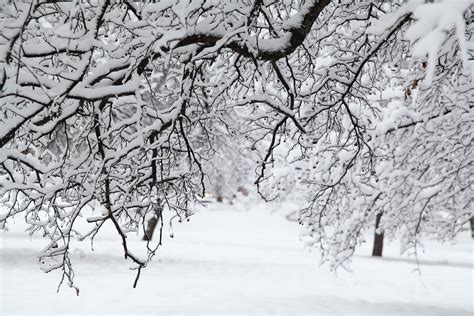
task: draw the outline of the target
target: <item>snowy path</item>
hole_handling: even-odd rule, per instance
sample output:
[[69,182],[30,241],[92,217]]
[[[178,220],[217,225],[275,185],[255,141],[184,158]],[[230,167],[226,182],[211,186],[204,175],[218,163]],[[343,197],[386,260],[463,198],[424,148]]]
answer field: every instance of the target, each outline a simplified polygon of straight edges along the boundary
[[354,261],[352,273],[341,271],[336,276],[325,267],[318,267],[317,258],[304,250],[298,238],[298,226],[266,211],[222,211],[217,209],[220,205],[213,205],[210,210],[200,212],[188,223],[177,225],[174,239],[167,238],[158,259],[144,270],[137,289],[130,288],[135,272],[127,270],[132,264],[124,261],[120,251],[120,243],[113,232],[106,232],[96,241],[94,254],[82,246],[74,258],[78,285],[81,290],[79,298],[66,286],[57,294],[58,275],[41,273],[35,261],[35,255],[45,242],[37,238],[30,240],[16,230],[0,234],[1,293],[0,304],[0,315],[24,314],[31,315],[81,314],[86,315],[190,315],[227,314],[250,315],[276,314],[283,315],[388,315],[472,315],[473,286],[472,243],[467,232],[456,246],[442,247],[433,244],[426,258],[422,257],[421,275],[415,271],[416,264],[395,257],[396,247],[389,248],[388,253],[393,259],[376,260],[365,256],[369,249],[362,249]]

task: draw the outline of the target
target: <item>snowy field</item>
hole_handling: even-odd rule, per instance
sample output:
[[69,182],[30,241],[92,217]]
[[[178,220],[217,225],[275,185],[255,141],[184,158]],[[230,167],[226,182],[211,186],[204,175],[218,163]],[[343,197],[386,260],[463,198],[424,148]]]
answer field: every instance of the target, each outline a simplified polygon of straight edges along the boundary
[[[137,289],[131,289],[135,274],[129,270],[132,262],[123,260],[118,235],[109,227],[97,238],[94,252],[90,251],[87,244],[78,244],[73,259],[80,296],[65,285],[56,293],[59,275],[40,272],[36,257],[45,242],[39,237],[30,238],[25,235],[21,224],[14,225],[10,231],[1,233],[0,262],[1,266],[0,315],[221,315],[225,314],[250,315],[465,315],[473,315],[473,243],[467,230],[460,236],[457,245],[426,244],[426,253],[420,255],[419,272],[413,259],[399,256],[397,244],[386,247],[386,259],[370,259],[370,243],[359,251],[353,262],[353,272],[339,270],[337,275],[318,265],[318,257],[304,249],[299,239],[299,225],[285,220],[281,214],[264,209],[244,209],[222,204],[214,204],[192,217],[191,221],[175,226],[174,239],[167,236],[157,258],[143,271]],[[136,245],[142,242],[137,238],[128,242]]]

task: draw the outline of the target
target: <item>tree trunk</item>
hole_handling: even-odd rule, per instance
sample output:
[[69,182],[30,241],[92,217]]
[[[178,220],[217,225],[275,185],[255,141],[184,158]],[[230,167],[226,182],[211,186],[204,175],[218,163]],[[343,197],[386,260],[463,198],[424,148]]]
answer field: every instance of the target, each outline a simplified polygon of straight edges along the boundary
[[375,256],[382,257],[383,249],[383,245],[384,237],[383,233],[379,234],[378,235],[377,230],[379,227],[382,216],[382,212],[381,212],[377,214],[376,219],[375,229],[374,236],[374,240],[372,256]]
[[470,220],[471,234],[472,238],[474,238],[474,216],[473,217],[472,216]]
[[153,235],[156,227],[161,217],[161,209],[162,208],[158,207],[155,209],[155,213],[153,217],[149,219],[147,225],[144,236],[143,235],[143,240],[148,241],[152,240]]

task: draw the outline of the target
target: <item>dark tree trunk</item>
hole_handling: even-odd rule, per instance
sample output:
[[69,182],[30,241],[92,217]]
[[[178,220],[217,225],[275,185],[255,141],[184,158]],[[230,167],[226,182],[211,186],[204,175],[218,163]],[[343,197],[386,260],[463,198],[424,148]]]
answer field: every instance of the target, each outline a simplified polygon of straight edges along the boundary
[[373,249],[372,256],[375,256],[382,257],[383,249],[383,245],[384,237],[383,233],[379,234],[378,235],[377,230],[379,227],[382,216],[382,212],[381,212],[377,214],[376,219]]
[[474,216],[473,217],[472,216],[470,220],[471,234],[472,238],[474,238]]
[[153,217],[148,221],[144,236],[143,235],[143,240],[148,241],[152,240],[155,229],[158,223],[161,218],[161,208],[156,207],[158,208],[155,209],[155,213]]

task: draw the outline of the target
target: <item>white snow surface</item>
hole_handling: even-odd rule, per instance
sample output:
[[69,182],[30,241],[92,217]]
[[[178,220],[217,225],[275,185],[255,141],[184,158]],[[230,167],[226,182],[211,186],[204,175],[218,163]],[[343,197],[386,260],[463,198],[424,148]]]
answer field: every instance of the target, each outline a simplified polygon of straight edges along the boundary
[[[357,253],[352,264],[353,272],[340,270],[335,274],[319,264],[318,255],[307,252],[299,238],[299,225],[286,220],[282,213],[261,205],[246,208],[215,203],[200,211],[191,218],[190,222],[174,225],[174,238],[166,237],[157,257],[143,271],[136,290],[131,287],[136,273],[130,269],[132,263],[123,259],[119,237],[109,225],[98,236],[92,253],[87,243],[74,243],[73,265],[76,272],[76,284],[80,289],[80,296],[65,285],[56,293],[60,275],[54,272],[47,274],[40,271],[36,257],[47,241],[38,236],[30,238],[23,232],[24,226],[18,218],[8,232],[0,232],[0,315],[368,315],[473,315],[473,242],[468,231],[462,232],[456,245],[426,242],[425,252],[419,255],[419,265],[411,258],[399,255],[396,243],[386,246],[384,259],[370,258],[371,238]],[[130,236],[128,241],[133,247],[144,244],[138,236]]]

